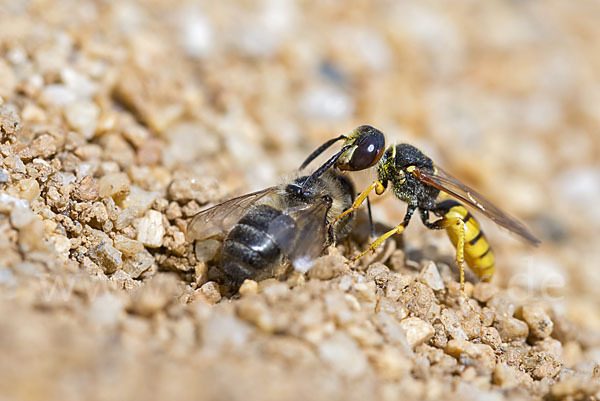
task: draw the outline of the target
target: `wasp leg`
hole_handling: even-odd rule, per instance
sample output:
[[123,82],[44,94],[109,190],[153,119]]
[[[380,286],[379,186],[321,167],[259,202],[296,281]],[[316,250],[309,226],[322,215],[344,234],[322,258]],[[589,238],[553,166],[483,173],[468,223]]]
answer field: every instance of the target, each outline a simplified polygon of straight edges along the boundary
[[384,242],[390,237],[395,234],[401,234],[404,230],[410,221],[417,207],[415,206],[409,205],[406,213],[402,223],[385,233],[379,237],[364,251],[357,256],[351,259],[345,263],[349,264],[354,262],[359,259],[370,251],[374,251]]
[[468,302],[468,298],[465,292],[464,287],[465,280],[464,277],[465,251],[465,239],[466,235],[465,230],[465,221],[461,218],[458,217],[454,218],[450,218],[444,217],[433,222],[429,222],[429,211],[420,209],[421,220],[426,227],[430,229],[437,230],[446,229],[455,225],[458,231],[456,249],[457,249],[456,258],[456,262],[459,268],[460,274],[461,293],[472,312],[476,313],[480,316],[481,322],[485,318]]
[[377,194],[383,193],[384,189],[383,185],[380,181],[375,181],[364,191],[357,197],[350,208],[346,210],[334,219],[330,224],[331,227],[338,221],[345,216],[357,210],[360,206],[367,198],[371,191],[375,189]]
[[440,219],[433,222],[429,222],[429,210],[420,209],[420,216],[423,223],[427,228],[434,230],[441,230],[445,228],[441,226],[441,221],[444,219]]
[[460,280],[461,290],[464,294],[464,268],[465,260],[464,256],[465,252],[465,224],[462,218],[448,218],[444,217],[433,222],[429,222],[429,211],[425,210],[420,210],[421,219],[424,225],[429,229],[438,230],[447,229],[455,224],[458,231],[458,240],[456,246],[457,251],[455,259],[460,271]]
[[369,221],[370,233],[370,240],[374,238],[375,238],[375,229],[372,216],[371,204],[368,196],[366,199],[367,203],[368,217]]
[[460,281],[461,291],[464,295],[465,277],[464,271],[465,257],[465,223],[463,219],[459,217],[449,218],[443,217],[433,222],[428,222],[429,214],[427,210],[421,210],[421,220],[427,228],[436,230],[447,229],[454,226],[457,233],[456,254],[455,260],[459,268],[460,274]]

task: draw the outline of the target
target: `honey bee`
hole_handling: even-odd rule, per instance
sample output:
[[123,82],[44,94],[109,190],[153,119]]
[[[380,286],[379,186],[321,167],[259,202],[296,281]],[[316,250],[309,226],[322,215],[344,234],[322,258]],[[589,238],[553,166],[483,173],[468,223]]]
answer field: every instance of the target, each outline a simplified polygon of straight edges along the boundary
[[231,285],[238,287],[246,279],[259,280],[275,276],[281,266],[289,263],[298,271],[304,272],[310,269],[315,258],[319,256],[327,245],[346,235],[351,227],[353,214],[347,213],[330,225],[333,219],[352,206],[354,198],[354,189],[352,183],[346,178],[337,174],[332,169],[313,177],[303,176],[282,184],[232,199],[200,212],[193,217],[187,226],[187,237],[189,241],[204,241],[210,239],[222,240],[220,255],[220,265]]
[[[408,204],[406,214],[401,223],[379,237],[363,252],[348,262],[352,263],[367,253],[376,249],[387,239],[395,234],[401,234],[409,223],[414,213],[418,208],[421,220],[427,228],[435,230],[445,229],[456,250],[456,262],[460,270],[461,291],[464,290],[464,266],[465,262],[481,280],[489,281],[495,271],[495,255],[478,223],[465,206],[453,199],[438,201],[440,192],[444,192],[480,212],[499,225],[519,235],[533,245],[541,243],[524,225],[504,212],[480,194],[434,164],[432,160],[414,146],[407,144],[391,145],[384,149],[384,141],[374,139],[384,135],[371,126],[362,126],[357,128],[349,135],[335,138],[325,143],[308,157],[303,166],[305,166],[331,145],[340,140],[344,140],[344,147],[314,173],[322,174],[332,167],[342,170],[355,171],[374,166],[378,177],[371,185],[356,198],[351,207],[334,219],[333,223],[358,209],[373,190],[378,195],[382,195],[390,183],[392,190],[396,197]],[[367,152],[363,152],[361,144],[368,142],[372,145]],[[430,212],[440,219],[433,221],[429,220]]]

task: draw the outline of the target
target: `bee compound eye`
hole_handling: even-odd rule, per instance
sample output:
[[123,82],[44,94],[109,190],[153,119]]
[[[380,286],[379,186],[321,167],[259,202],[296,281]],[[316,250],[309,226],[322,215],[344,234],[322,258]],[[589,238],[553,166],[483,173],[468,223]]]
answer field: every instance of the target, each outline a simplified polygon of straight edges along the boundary
[[286,189],[287,192],[297,196],[299,196],[303,194],[303,190],[302,186],[295,184],[289,184]]
[[351,169],[355,171],[365,169],[374,165],[380,158],[385,145],[385,139],[382,132],[370,126],[369,130],[365,130],[365,133],[361,135],[356,146],[357,146],[349,163]]

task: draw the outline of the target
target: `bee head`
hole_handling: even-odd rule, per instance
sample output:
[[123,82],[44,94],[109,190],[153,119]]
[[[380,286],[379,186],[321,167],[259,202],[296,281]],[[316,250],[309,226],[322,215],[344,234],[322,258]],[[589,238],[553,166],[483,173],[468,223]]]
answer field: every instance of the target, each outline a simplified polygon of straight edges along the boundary
[[294,196],[301,197],[305,196],[306,192],[301,185],[308,177],[304,176],[299,179],[295,180],[293,184],[288,184],[286,187],[286,192]]

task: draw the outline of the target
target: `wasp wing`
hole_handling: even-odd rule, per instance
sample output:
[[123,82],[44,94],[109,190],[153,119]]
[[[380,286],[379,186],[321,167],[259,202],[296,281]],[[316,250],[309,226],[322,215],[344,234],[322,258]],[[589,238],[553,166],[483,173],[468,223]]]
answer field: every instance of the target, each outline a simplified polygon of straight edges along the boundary
[[519,235],[534,245],[538,245],[540,242],[534,235],[530,233],[524,225],[514,218],[508,215],[493,204],[480,194],[437,166],[435,166],[436,173],[432,174],[421,169],[415,169],[413,173],[423,183],[430,185],[463,201],[469,205],[475,208],[491,219],[497,224]]
[[316,202],[307,206],[294,207],[286,209],[283,214],[271,222],[269,226],[268,232],[275,240],[280,248],[288,257],[295,269],[302,272],[308,271],[312,266],[313,261],[322,253],[326,240],[327,231],[326,216],[331,203],[325,199],[321,199]]
[[187,227],[187,237],[188,241],[201,240],[219,236],[229,231],[240,219],[249,207],[253,205],[260,200],[276,192],[277,187],[271,187],[263,190],[247,194],[231,199],[205,210],[201,211],[192,218]]

